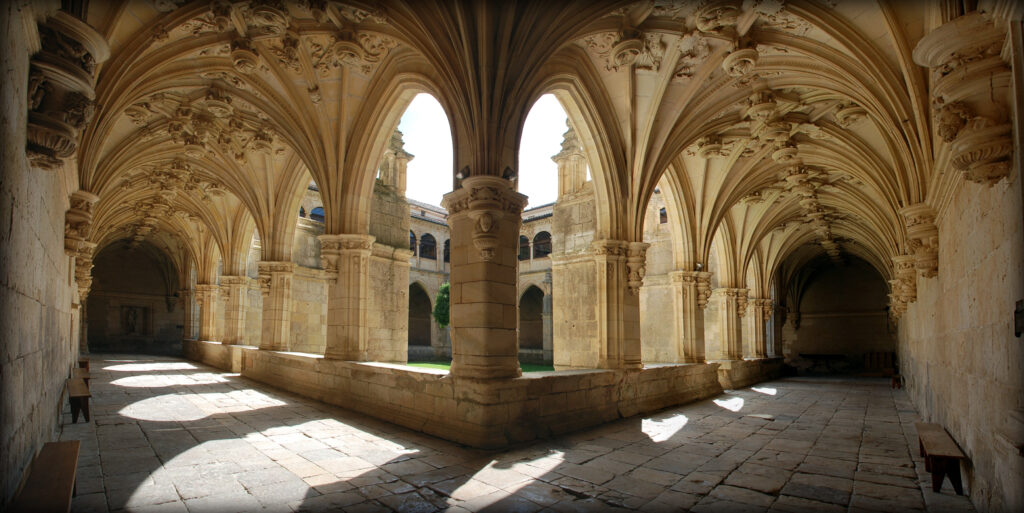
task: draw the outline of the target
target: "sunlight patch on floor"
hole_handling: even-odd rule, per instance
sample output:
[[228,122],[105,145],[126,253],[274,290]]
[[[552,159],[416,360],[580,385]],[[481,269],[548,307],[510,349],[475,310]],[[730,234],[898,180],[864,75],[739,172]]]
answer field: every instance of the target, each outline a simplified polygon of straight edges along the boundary
[[645,434],[654,442],[662,442],[670,439],[684,427],[688,423],[688,418],[684,415],[680,414],[659,421],[659,420],[644,418],[641,423],[641,431]]
[[739,412],[742,408],[744,404],[744,400],[739,397],[734,397],[729,399],[714,399],[713,402],[717,405],[725,409],[735,412]]
[[762,394],[775,396],[777,393],[777,389],[770,387],[755,387],[750,387],[751,390]]
[[186,362],[148,362],[146,363],[127,363],[108,366],[103,367],[103,370],[123,372],[145,372],[160,371],[183,370],[195,370],[199,368],[194,365]]

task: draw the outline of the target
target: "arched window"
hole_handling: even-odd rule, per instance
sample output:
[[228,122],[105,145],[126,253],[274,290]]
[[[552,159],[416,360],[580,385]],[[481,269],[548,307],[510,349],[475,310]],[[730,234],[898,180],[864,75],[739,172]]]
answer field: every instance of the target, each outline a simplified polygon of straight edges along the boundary
[[300,207],[299,212],[299,217],[302,218],[306,217],[306,213],[303,207]]
[[421,258],[436,260],[436,239],[430,234],[423,234],[420,239],[419,252]]
[[321,207],[314,207],[311,211],[309,216],[311,220],[322,223],[324,222],[324,209]]
[[410,230],[409,235],[409,247],[410,251],[412,251],[414,256],[415,256],[417,247],[416,238],[414,232]]
[[443,247],[443,261],[446,263],[450,262],[450,239],[445,239]]
[[535,236],[533,242],[534,247],[533,250],[533,254],[534,258],[542,258],[548,256],[551,252],[551,237],[549,233],[545,231],[542,231]]
[[530,259],[530,241],[528,237],[521,235],[519,238],[519,250],[518,259],[521,261]]
[[662,207],[659,211],[659,220],[660,224],[666,224],[668,221],[667,211],[666,208]]

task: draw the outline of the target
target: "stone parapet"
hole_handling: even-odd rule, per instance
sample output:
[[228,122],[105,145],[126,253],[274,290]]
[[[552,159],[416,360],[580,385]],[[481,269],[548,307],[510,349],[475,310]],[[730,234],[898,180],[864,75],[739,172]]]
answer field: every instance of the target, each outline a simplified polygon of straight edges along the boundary
[[721,393],[719,364],[650,366],[638,371],[612,370],[586,370],[532,373],[512,379],[470,379],[456,377],[442,371],[382,363],[341,361],[310,354],[260,351],[250,346],[230,346],[198,341],[185,341],[185,354],[188,358],[314,399],[357,411],[422,432],[475,447],[494,448],[582,429],[617,419],[645,413],[714,396]]
[[718,379],[722,389],[728,390],[744,388],[760,382],[778,378],[781,374],[783,360],[780,356],[779,357],[765,358],[738,360],[728,360],[713,362],[718,364],[717,371]]

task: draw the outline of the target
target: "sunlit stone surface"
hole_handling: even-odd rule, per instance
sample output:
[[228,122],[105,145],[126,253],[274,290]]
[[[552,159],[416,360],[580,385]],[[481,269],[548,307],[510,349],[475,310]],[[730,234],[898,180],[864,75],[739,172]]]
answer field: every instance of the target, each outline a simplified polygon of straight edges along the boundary
[[789,379],[726,393],[716,398],[500,452],[474,450],[291,395],[207,366],[158,357],[126,356],[92,361],[93,424],[67,424],[63,438],[83,441],[74,511],[327,511],[343,509],[354,511],[586,511],[628,509],[646,511],[812,511],[883,510],[974,511],[967,499],[953,495],[948,485],[940,495],[930,492],[930,481],[917,454],[913,422],[919,419],[902,391],[892,391],[883,380]]

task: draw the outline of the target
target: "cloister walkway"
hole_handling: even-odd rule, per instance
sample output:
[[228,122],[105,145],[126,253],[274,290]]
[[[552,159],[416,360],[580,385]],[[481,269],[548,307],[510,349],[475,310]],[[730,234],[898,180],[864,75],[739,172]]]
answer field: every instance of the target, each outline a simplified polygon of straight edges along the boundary
[[220,512],[235,511],[466,511],[602,511],[622,508],[646,511],[974,511],[966,498],[954,496],[947,481],[942,494],[933,494],[917,451],[913,422],[919,419],[904,393],[876,380],[807,379],[774,381],[641,418],[626,419],[592,429],[499,452],[470,449],[313,401],[195,363],[165,357],[92,355],[93,422],[73,424],[65,414],[62,439],[82,439],[78,488],[72,511]]

